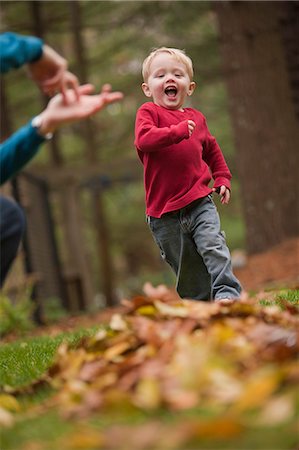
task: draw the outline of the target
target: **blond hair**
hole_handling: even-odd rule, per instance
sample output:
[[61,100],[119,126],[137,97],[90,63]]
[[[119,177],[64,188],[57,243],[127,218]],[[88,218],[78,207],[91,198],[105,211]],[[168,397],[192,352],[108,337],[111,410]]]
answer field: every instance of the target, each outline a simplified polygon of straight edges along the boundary
[[193,66],[192,61],[190,57],[186,55],[185,51],[180,49],[164,47],[153,49],[146,59],[144,61],[142,67],[142,75],[145,82],[147,81],[150,73],[150,66],[155,56],[162,53],[167,53],[171,55],[177,59],[181,63],[185,66],[190,79],[191,81],[193,78]]

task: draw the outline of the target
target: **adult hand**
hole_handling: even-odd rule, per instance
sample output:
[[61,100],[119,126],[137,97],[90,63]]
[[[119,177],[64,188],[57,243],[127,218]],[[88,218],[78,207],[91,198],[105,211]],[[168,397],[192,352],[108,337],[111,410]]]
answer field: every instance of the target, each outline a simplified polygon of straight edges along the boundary
[[97,113],[111,103],[122,100],[124,94],[120,92],[112,92],[110,84],[104,85],[100,94],[90,95],[94,91],[94,86],[90,84],[86,84],[78,87],[79,101],[74,90],[67,90],[65,94],[67,102],[64,101],[62,94],[58,94],[53,98],[49,102],[46,109],[39,115],[41,118],[41,125],[39,129],[40,134],[44,135],[50,132],[54,132],[58,127],[87,118]]
[[222,204],[228,204],[230,199],[230,191],[226,186],[222,185],[221,187],[215,188],[212,189],[213,192],[217,192],[221,197],[220,201],[221,201]]
[[79,97],[78,80],[76,76],[67,70],[67,61],[48,45],[43,45],[43,52],[41,58],[37,61],[28,64],[29,75],[41,89],[44,93],[50,96],[59,91],[62,95],[65,102],[67,101],[67,95],[66,93],[68,88],[73,89],[78,100]]

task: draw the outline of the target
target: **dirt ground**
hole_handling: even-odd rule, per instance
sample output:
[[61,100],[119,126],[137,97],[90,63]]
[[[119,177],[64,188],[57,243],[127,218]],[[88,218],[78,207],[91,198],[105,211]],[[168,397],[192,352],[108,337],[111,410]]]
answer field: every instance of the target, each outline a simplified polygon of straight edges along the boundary
[[263,253],[254,255],[248,258],[246,265],[242,268],[234,271],[246,291],[256,291],[274,288],[299,288],[299,238],[295,238],[286,241]]

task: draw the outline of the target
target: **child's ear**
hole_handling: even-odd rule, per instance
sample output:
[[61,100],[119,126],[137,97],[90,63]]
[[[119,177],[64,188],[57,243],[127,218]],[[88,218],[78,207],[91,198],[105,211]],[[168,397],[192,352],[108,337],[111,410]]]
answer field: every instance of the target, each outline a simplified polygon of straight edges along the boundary
[[193,93],[196,87],[196,83],[195,82],[191,82],[189,86],[188,94],[190,97]]
[[146,83],[143,83],[142,85],[142,89],[145,95],[145,96],[150,97],[151,97],[151,93],[149,87]]

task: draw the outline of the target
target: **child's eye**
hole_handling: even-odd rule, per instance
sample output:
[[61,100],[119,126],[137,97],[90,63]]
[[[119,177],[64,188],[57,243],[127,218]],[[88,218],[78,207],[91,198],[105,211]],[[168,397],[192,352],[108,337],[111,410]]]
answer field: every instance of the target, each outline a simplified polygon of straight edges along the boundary
[[179,73],[176,73],[175,76],[179,78],[183,75]]

